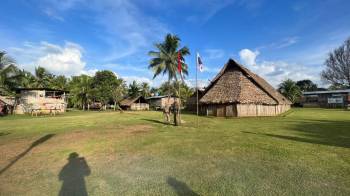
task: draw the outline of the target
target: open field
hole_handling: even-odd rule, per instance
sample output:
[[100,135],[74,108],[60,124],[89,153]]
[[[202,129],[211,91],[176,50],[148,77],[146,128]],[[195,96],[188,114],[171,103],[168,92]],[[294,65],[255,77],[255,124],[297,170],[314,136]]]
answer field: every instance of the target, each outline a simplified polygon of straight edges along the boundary
[[131,112],[122,114],[115,112],[72,112],[56,117],[49,116],[34,118],[27,116],[11,116],[0,119],[0,195],[53,195],[85,191],[91,195],[264,195],[350,195],[350,112],[339,110],[313,109],[295,109],[285,117],[243,118],[229,119],[200,117],[200,125],[198,130],[195,126],[196,118],[192,115],[182,115],[186,123],[181,127],[174,127],[161,123],[162,117],[160,112]]

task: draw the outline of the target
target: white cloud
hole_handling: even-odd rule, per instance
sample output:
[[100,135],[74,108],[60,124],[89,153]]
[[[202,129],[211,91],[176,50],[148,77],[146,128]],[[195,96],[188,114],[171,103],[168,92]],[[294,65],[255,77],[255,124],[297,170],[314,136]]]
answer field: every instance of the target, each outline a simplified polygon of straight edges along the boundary
[[259,51],[256,51],[254,52],[248,49],[242,49],[239,53],[240,58],[242,62],[246,65],[250,65],[248,66],[255,65],[256,63],[256,59],[259,54],[260,54]]
[[210,60],[214,59],[218,59],[224,57],[225,53],[225,51],[221,49],[207,49],[205,50],[204,51],[204,55],[205,59]]
[[25,42],[22,47],[13,47],[9,49],[9,52],[15,56],[18,61],[20,67],[29,71],[34,72],[36,66],[40,66],[46,68],[50,72],[57,75],[64,75],[69,76],[73,75],[86,74],[91,75],[97,71],[96,69],[88,70],[86,68],[86,63],[83,59],[83,55],[84,49],[80,45],[71,42],[67,42],[62,46],[46,42],[35,43],[29,42]]
[[300,38],[297,36],[293,36],[291,37],[287,37],[275,42],[260,46],[255,50],[270,49],[280,49],[288,47],[293,45],[299,42]]
[[291,63],[284,61],[264,61],[260,62],[256,59],[259,53],[260,52],[253,52],[249,49],[245,49],[240,51],[241,60],[245,66],[255,73],[267,80],[271,84],[276,88],[283,80],[290,79],[296,81],[305,79],[309,79],[315,82],[321,86],[320,76],[319,78],[320,71],[320,67],[315,67],[303,65],[304,64]]
[[154,86],[154,81],[146,77],[134,76],[121,76],[126,82],[128,84],[133,83],[131,82],[135,81],[139,83],[146,82],[150,84],[150,86]]
[[284,39],[280,42],[276,44],[275,45],[276,48],[279,49],[287,47],[293,45],[297,43],[299,39],[299,37],[295,36],[293,37],[288,37]]

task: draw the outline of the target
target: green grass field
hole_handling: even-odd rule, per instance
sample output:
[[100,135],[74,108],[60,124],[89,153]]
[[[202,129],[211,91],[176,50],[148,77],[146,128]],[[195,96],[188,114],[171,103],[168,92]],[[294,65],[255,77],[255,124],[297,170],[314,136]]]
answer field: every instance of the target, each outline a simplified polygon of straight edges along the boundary
[[341,110],[311,109],[295,109],[285,116],[254,118],[236,118],[232,119],[199,117],[200,126],[196,129],[196,116],[183,114],[184,126],[178,127],[162,124],[162,115],[158,112],[126,112],[122,114],[117,112],[70,112],[56,117],[44,116],[34,118],[27,116],[11,116],[0,119],[0,195],[55,195],[73,194],[77,192],[93,195],[350,195],[350,112]]

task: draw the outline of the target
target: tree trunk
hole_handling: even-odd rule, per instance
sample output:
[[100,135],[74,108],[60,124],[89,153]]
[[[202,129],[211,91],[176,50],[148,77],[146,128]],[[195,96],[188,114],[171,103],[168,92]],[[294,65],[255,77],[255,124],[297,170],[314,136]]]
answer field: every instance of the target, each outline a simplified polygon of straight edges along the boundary
[[88,112],[90,109],[90,103],[88,103]]
[[116,105],[117,105],[115,100],[114,103],[114,111],[116,111]]

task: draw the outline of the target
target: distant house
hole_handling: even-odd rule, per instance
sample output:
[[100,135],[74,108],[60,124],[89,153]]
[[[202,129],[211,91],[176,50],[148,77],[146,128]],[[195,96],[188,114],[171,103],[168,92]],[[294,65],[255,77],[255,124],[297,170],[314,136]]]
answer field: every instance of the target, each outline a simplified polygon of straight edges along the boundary
[[37,113],[41,113],[45,114],[52,113],[62,113],[66,111],[67,105],[67,91],[58,90],[46,88],[20,88],[16,90],[17,95],[16,96],[16,105],[14,111],[15,114]]
[[254,116],[274,116],[282,113],[290,109],[291,105],[291,102],[277,91],[269,84],[264,79],[253,73],[245,67],[230,59],[205,90],[203,97],[199,100],[202,106],[201,109],[201,113],[208,115],[229,117]]
[[157,110],[159,109],[163,109],[166,105],[172,105],[174,102],[179,100],[179,98],[171,96],[172,97],[166,96],[152,96],[154,97],[149,97],[145,99],[148,101],[150,107]]
[[305,107],[313,107],[334,108],[350,108],[350,89],[347,89],[343,90],[339,90],[323,91],[303,92],[303,95],[301,99],[301,104]]
[[120,103],[120,107],[124,110],[149,110],[149,105],[146,100],[143,96],[139,96],[135,97],[130,97],[123,99]]

